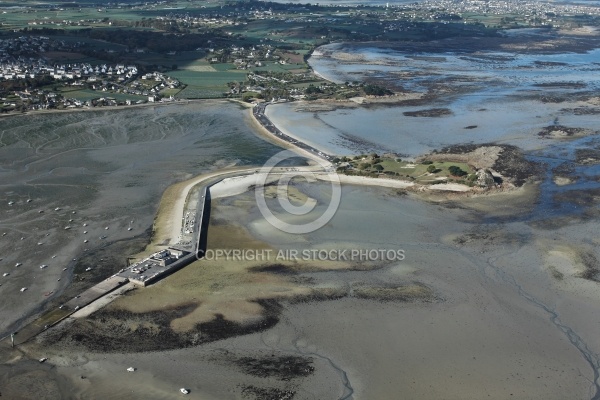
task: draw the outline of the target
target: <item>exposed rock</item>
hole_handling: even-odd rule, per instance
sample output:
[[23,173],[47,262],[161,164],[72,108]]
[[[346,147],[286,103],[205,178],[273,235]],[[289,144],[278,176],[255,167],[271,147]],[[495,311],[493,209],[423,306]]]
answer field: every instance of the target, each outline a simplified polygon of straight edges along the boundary
[[568,127],[560,125],[553,125],[542,128],[541,132],[538,132],[538,136],[548,138],[580,137],[594,134],[594,131],[588,129],[580,128]]
[[518,187],[523,185],[526,181],[536,179],[543,171],[540,164],[527,160],[520,149],[515,146],[509,145],[490,144],[477,145],[473,144],[456,145],[444,148],[427,155],[420,157],[415,161],[419,162],[425,159],[435,162],[440,161],[449,161],[466,163],[477,169],[488,169],[492,171],[504,182],[508,182]]
[[493,176],[491,172],[488,170],[482,168],[476,171],[477,180],[476,183],[478,186],[486,188],[490,188],[494,186],[495,185],[495,181]]
[[445,116],[452,115],[452,110],[445,108],[432,108],[434,109],[429,109],[414,111],[409,111],[403,112],[403,116],[418,117],[440,117]]

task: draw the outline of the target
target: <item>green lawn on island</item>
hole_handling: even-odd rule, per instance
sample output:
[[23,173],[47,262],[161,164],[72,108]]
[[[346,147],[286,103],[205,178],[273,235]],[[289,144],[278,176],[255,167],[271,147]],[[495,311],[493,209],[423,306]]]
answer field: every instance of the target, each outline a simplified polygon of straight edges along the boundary
[[[373,164],[369,158],[364,159],[352,160],[351,165],[355,167],[360,173],[381,173],[392,176],[396,176],[410,179],[422,183],[430,183],[440,181],[440,178],[445,178],[459,180],[466,179],[467,175],[460,177],[453,176],[449,169],[452,166],[457,167],[468,174],[472,174],[474,172],[472,168],[465,163],[455,162],[434,162],[430,164],[416,163],[405,161],[398,161],[392,158],[384,158],[382,157],[378,163]],[[435,172],[429,172],[431,165],[435,168]],[[379,165],[384,169],[378,170],[377,165]]]

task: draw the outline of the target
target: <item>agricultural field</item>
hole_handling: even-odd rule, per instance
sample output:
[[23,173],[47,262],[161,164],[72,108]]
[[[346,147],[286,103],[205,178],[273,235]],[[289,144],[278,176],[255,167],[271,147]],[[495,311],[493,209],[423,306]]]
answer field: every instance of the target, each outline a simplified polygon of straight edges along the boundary
[[179,98],[210,98],[223,97],[223,94],[229,90],[227,83],[232,82],[240,82],[246,80],[246,72],[244,71],[204,72],[184,70],[170,71],[168,75],[177,79],[186,87],[178,95]]

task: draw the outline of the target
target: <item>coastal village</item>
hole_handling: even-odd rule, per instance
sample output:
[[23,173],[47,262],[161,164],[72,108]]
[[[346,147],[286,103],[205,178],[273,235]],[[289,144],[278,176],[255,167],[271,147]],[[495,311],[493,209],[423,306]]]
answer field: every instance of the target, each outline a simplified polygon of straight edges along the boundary
[[[137,65],[118,63],[114,64],[68,63],[52,63],[43,55],[49,51],[67,52],[76,50],[78,46],[55,41],[45,36],[21,36],[17,38],[0,40],[0,79],[3,87],[1,112],[76,108],[89,107],[127,105],[156,102],[173,101],[173,97],[162,94],[165,89],[176,89],[181,85],[179,81],[157,71],[142,74]],[[85,99],[69,96],[70,89],[82,89],[97,92],[97,98]],[[132,95],[137,97],[136,101],[116,98],[120,95]]]

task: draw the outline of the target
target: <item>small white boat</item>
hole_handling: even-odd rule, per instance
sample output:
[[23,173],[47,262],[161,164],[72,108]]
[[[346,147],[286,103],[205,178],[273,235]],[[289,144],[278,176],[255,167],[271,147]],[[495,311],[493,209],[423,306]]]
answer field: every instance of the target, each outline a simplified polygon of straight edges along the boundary
[[2,277],[3,276],[4,277],[9,276],[9,273],[3,273]]
[[56,207],[55,210],[55,211],[59,211],[62,209],[60,207]]
[[12,206],[14,203],[14,201],[9,201],[8,204],[10,206]]
[[69,226],[67,226],[63,229],[68,230],[72,228]]
[[43,242],[38,242],[37,245],[43,245]]
[[58,256],[54,255],[52,257],[53,259],[57,257]]
[[85,271],[88,272],[92,270],[92,268],[91,267],[87,267]]
[[180,391],[181,393],[185,394],[189,394],[190,392],[189,390],[185,388],[181,388]]
[[44,357],[44,358],[39,359],[40,364],[41,363],[43,363],[48,359]]
[[88,243],[90,241],[86,239],[85,241],[84,239],[84,243]]
[[32,202],[32,199],[27,199],[27,203],[28,203]]
[[39,268],[41,269],[44,269],[48,267],[48,265],[44,264],[42,266],[41,264]]
[[106,228],[105,226],[105,230],[108,230],[109,229],[108,225]]
[[27,290],[27,287],[24,287],[19,290],[22,292],[23,292]]
[[67,270],[66,266],[64,269],[63,267],[63,271],[66,271]]
[[85,234],[86,234],[89,232],[87,231],[82,232]]
[[15,267],[18,267],[22,265],[22,263],[18,262],[15,264]]
[[131,367],[127,368],[128,373],[129,372],[133,372],[136,371],[136,368],[132,367]]
[[85,227],[89,225],[86,223],[83,224],[84,228]]

